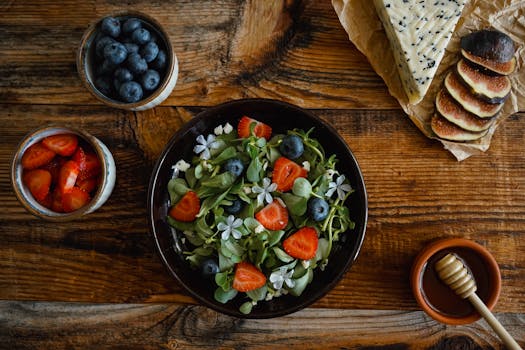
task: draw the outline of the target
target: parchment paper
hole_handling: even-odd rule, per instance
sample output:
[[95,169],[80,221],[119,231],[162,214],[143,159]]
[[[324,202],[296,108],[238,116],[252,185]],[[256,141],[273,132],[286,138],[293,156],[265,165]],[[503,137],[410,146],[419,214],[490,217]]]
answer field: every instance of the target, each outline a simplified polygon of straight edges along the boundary
[[390,94],[398,100],[401,106],[418,128],[429,138],[437,138],[430,128],[430,120],[435,111],[434,104],[435,96],[441,87],[446,74],[459,59],[459,42],[461,37],[474,31],[491,27],[509,35],[517,45],[516,55],[517,59],[517,69],[510,77],[512,84],[512,91],[496,121],[485,136],[473,142],[451,142],[440,140],[447,149],[460,161],[465,159],[472,155],[484,152],[489,148],[492,137],[498,125],[511,115],[519,111],[525,111],[525,72],[521,69],[525,63],[525,0],[471,0],[466,4],[435,77],[427,93],[422,101],[416,105],[409,104],[401,83],[387,36],[377,15],[372,0],[332,0],[332,4],[342,25],[348,34],[350,39],[354,44],[368,59],[373,68],[384,80],[389,90]]

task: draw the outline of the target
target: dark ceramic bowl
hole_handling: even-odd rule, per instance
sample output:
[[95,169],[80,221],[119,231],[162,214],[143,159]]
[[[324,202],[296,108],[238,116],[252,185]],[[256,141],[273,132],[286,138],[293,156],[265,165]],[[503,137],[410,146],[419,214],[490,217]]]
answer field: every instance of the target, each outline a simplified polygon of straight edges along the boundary
[[[368,212],[366,189],[360,169],[353,154],[339,134],[330,126],[309,112],[287,103],[272,100],[258,99],[248,99],[228,102],[206,110],[198,115],[176,132],[162,153],[153,171],[148,192],[148,204],[149,222],[160,257],[170,272],[183,287],[195,298],[214,310],[230,315],[243,318],[267,318],[280,316],[297,311],[315,302],[333,288],[356,259],[364,239]],[[270,125],[277,134],[295,128],[306,130],[315,127],[312,136],[320,141],[327,154],[336,154],[340,161],[337,166],[338,170],[347,175],[355,191],[346,202],[350,209],[351,218],[356,224],[354,229],[340,236],[348,236],[346,240],[337,242],[330,256],[329,262],[324,271],[316,270],[313,280],[299,298],[287,295],[268,301],[258,303],[247,316],[239,312],[239,307],[246,299],[238,297],[225,304],[215,301],[213,293],[216,288],[213,282],[205,281],[198,272],[192,270],[180,252],[180,242],[174,242],[171,228],[166,221],[168,209],[168,196],[167,185],[173,173],[172,166],[181,158],[190,159],[197,135],[213,133],[214,128],[227,122],[235,126],[244,114]],[[174,236],[177,241],[177,231],[173,230]]]

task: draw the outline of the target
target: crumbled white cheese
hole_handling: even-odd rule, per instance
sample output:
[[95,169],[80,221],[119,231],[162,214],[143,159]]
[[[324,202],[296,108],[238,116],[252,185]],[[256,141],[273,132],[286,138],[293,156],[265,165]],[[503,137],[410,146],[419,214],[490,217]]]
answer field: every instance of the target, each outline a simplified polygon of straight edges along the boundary
[[302,164],[304,169],[307,171],[310,171],[311,167],[309,161],[304,161]]
[[301,260],[301,263],[304,268],[307,269],[309,268],[311,263],[310,260]]
[[220,125],[214,128],[214,134],[218,136],[223,134],[223,129],[222,125]]
[[260,223],[254,230],[255,233],[257,234],[261,233],[265,230],[264,225],[263,227]]
[[252,193],[251,187],[247,186],[245,186],[244,188],[243,186],[243,191],[245,194],[249,194]]
[[232,132],[233,130],[233,126],[228,123],[226,123],[223,128],[223,132],[226,134],[228,134]]
[[173,166],[172,167],[173,170],[177,169],[178,170],[182,172],[183,172],[187,171],[190,167],[190,164],[188,163],[182,159],[181,159]]

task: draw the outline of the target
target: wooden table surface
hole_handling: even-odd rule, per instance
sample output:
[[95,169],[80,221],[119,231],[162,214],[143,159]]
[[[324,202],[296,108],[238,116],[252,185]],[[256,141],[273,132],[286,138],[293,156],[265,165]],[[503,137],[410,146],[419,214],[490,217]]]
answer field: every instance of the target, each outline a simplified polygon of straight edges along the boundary
[[[435,322],[419,309],[409,289],[409,269],[416,254],[431,240],[448,237],[466,237],[488,247],[500,265],[503,281],[501,296],[494,310],[497,317],[521,345],[525,346],[525,121],[523,112],[510,117],[496,132],[490,150],[460,163],[437,142],[423,136],[399,107],[361,53],[349,41],[329,1],[195,0],[161,1],[10,1],[0,3],[0,349],[50,349],[97,348],[138,349],[227,348],[322,349],[503,348],[485,320],[464,326],[448,326]],[[369,222],[361,256],[336,287],[311,307],[285,317],[266,320],[242,320],[219,314],[198,304],[169,276],[156,253],[146,220],[147,186],[153,165],[170,136],[200,111],[227,100],[253,97],[274,98],[305,107],[337,128],[355,154],[362,168],[369,195]],[[81,220],[66,224],[48,223],[28,214],[17,201],[9,180],[9,163],[20,139],[31,130],[52,123],[82,128],[100,138],[113,153],[119,173],[113,194],[103,207]],[[108,108],[98,102],[82,86],[75,67],[75,53],[84,30],[94,19],[121,9],[134,9],[150,14],[161,22],[169,33],[180,62],[179,80],[172,94],[161,106],[144,112],[131,112]]]

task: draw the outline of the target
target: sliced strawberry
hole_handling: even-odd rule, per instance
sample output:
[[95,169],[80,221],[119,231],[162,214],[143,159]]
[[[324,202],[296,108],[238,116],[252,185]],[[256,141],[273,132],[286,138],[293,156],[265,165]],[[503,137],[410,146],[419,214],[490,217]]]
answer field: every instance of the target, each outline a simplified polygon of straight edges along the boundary
[[64,212],[62,200],[62,194],[57,187],[55,189],[52,194],[52,200],[51,209],[56,212],[61,213],[63,213]]
[[75,161],[79,164],[79,168],[81,172],[84,171],[85,171],[87,158],[86,160],[86,154],[83,148],[79,146],[76,150],[71,159]]
[[306,178],[307,174],[306,169],[289,159],[284,157],[280,157],[275,161],[272,177],[272,182],[277,183],[277,191],[285,192],[291,190],[293,186],[295,180],[300,177]]
[[78,143],[78,137],[73,134],[60,134],[49,136],[43,139],[42,142],[47,148],[62,156],[70,156],[74,154],[76,150]]
[[64,212],[71,212],[79,209],[86,205],[90,201],[90,197],[88,193],[77,187],[73,187],[67,192],[62,195],[62,204]]
[[86,152],[85,155],[85,163],[83,166],[83,170],[80,171],[79,179],[84,180],[98,175],[101,171],[101,164],[99,159],[97,155],[93,153]]
[[76,183],[79,173],[79,165],[75,161],[69,160],[61,167],[57,184],[57,187],[62,194],[72,189]]
[[192,191],[188,191],[169,211],[169,216],[179,221],[186,222],[190,222],[195,220],[196,216],[199,212],[200,208],[200,201],[196,193]]
[[265,285],[266,281],[266,276],[258,269],[253,265],[244,261],[236,264],[233,282],[233,289],[234,289],[240,292],[246,292],[257,289]]
[[41,169],[44,169],[50,172],[52,180],[52,184],[56,184],[58,182],[58,178],[60,170],[61,167],[67,162],[67,158],[66,158],[59,156],[55,156],[50,162],[42,166]]
[[312,258],[316,255],[318,244],[318,238],[317,233],[315,229],[311,227],[303,227],[287,238],[283,242],[283,247],[286,253],[291,256],[295,258],[304,260],[308,260]]
[[53,196],[51,192],[49,192],[45,198],[41,201],[39,201],[40,204],[49,209],[53,208],[52,207],[53,201]]
[[246,138],[250,136],[250,127],[252,123],[255,123],[254,132],[255,136],[259,137],[263,137],[268,140],[271,138],[272,129],[269,125],[248,117],[244,115],[240,120],[238,126],[238,135],[242,138]]
[[23,178],[24,183],[29,189],[34,198],[39,202],[43,202],[47,195],[49,194],[51,182],[51,174],[49,171],[41,169],[33,169],[35,170],[24,171]]
[[44,165],[50,162],[55,156],[55,152],[49,149],[39,142],[29,147],[24,153],[21,160],[22,167],[25,169],[34,169]]
[[288,222],[288,213],[287,209],[280,204],[275,199],[273,202],[265,206],[265,207],[255,214],[255,218],[266,228],[270,230],[279,230],[283,229],[287,226]]
[[100,180],[96,177],[91,177],[86,179],[82,180],[77,179],[76,186],[88,193],[89,193],[96,189],[98,184],[98,180]]

